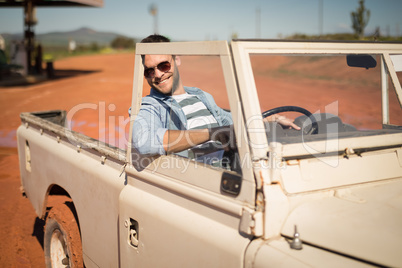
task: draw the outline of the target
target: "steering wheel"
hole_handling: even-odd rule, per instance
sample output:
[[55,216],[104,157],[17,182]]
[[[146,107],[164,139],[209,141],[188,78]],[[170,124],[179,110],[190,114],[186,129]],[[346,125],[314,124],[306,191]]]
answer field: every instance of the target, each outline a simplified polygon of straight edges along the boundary
[[308,135],[313,134],[317,134],[318,132],[318,125],[316,120],[314,116],[312,116],[312,113],[305,109],[297,106],[281,106],[266,111],[262,113],[262,117],[265,118],[274,114],[285,112],[297,112],[301,113],[305,115],[310,119],[312,123],[312,127],[311,128],[306,134]]

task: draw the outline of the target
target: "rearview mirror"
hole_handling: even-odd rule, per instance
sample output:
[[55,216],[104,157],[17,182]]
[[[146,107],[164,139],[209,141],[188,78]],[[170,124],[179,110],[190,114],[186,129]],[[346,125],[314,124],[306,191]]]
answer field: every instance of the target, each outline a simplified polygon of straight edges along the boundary
[[353,67],[360,67],[365,68],[367,69],[376,67],[377,63],[375,58],[373,56],[366,54],[350,54],[345,58],[347,58],[347,62],[348,66]]

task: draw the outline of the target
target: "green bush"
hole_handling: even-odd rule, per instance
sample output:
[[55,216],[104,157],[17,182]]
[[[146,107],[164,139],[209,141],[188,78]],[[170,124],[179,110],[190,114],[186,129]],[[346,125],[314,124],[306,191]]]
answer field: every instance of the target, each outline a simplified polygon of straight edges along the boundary
[[135,47],[135,40],[131,38],[121,37],[116,37],[111,43],[111,47],[117,49],[131,49]]

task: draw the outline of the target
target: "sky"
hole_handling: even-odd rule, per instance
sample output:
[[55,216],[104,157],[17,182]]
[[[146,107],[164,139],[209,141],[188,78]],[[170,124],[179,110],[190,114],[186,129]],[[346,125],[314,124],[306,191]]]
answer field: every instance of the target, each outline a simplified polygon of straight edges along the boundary
[[[85,26],[97,31],[113,32],[136,38],[143,38],[155,32],[155,20],[157,27],[157,32],[169,37],[175,41],[229,40],[234,33],[239,38],[267,38],[272,39],[284,37],[297,33],[311,35],[342,33],[353,33],[350,13],[358,8],[359,0],[210,0],[194,1],[190,0],[104,0],[104,6],[100,8],[74,8],[68,7],[58,8],[38,7],[36,14],[38,22],[34,29],[36,34],[47,33],[57,31],[71,31]],[[372,34],[378,26],[382,35],[402,36],[402,0],[365,0],[365,7],[371,11],[370,20],[365,30],[365,34]],[[0,8],[0,33],[21,33],[23,29],[23,8]],[[153,17],[149,11],[151,4],[157,6],[157,15]]]

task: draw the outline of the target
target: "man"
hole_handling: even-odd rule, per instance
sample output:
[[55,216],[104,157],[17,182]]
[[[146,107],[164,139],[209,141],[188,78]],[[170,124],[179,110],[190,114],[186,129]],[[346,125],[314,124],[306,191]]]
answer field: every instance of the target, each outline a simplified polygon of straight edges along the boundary
[[[189,158],[187,149],[211,141],[216,141],[221,144],[225,150],[229,149],[230,145],[234,143],[233,121],[230,113],[217,106],[211,95],[197,88],[183,86],[177,67],[181,62],[179,56],[165,55],[143,55],[144,76],[151,87],[151,93],[143,98],[141,108],[133,126],[133,146],[140,154],[149,155],[175,153]],[[159,35],[151,35],[141,41],[143,43],[169,42],[169,38]],[[283,117],[276,117],[271,119],[279,118],[282,125],[299,128],[291,122]]]

